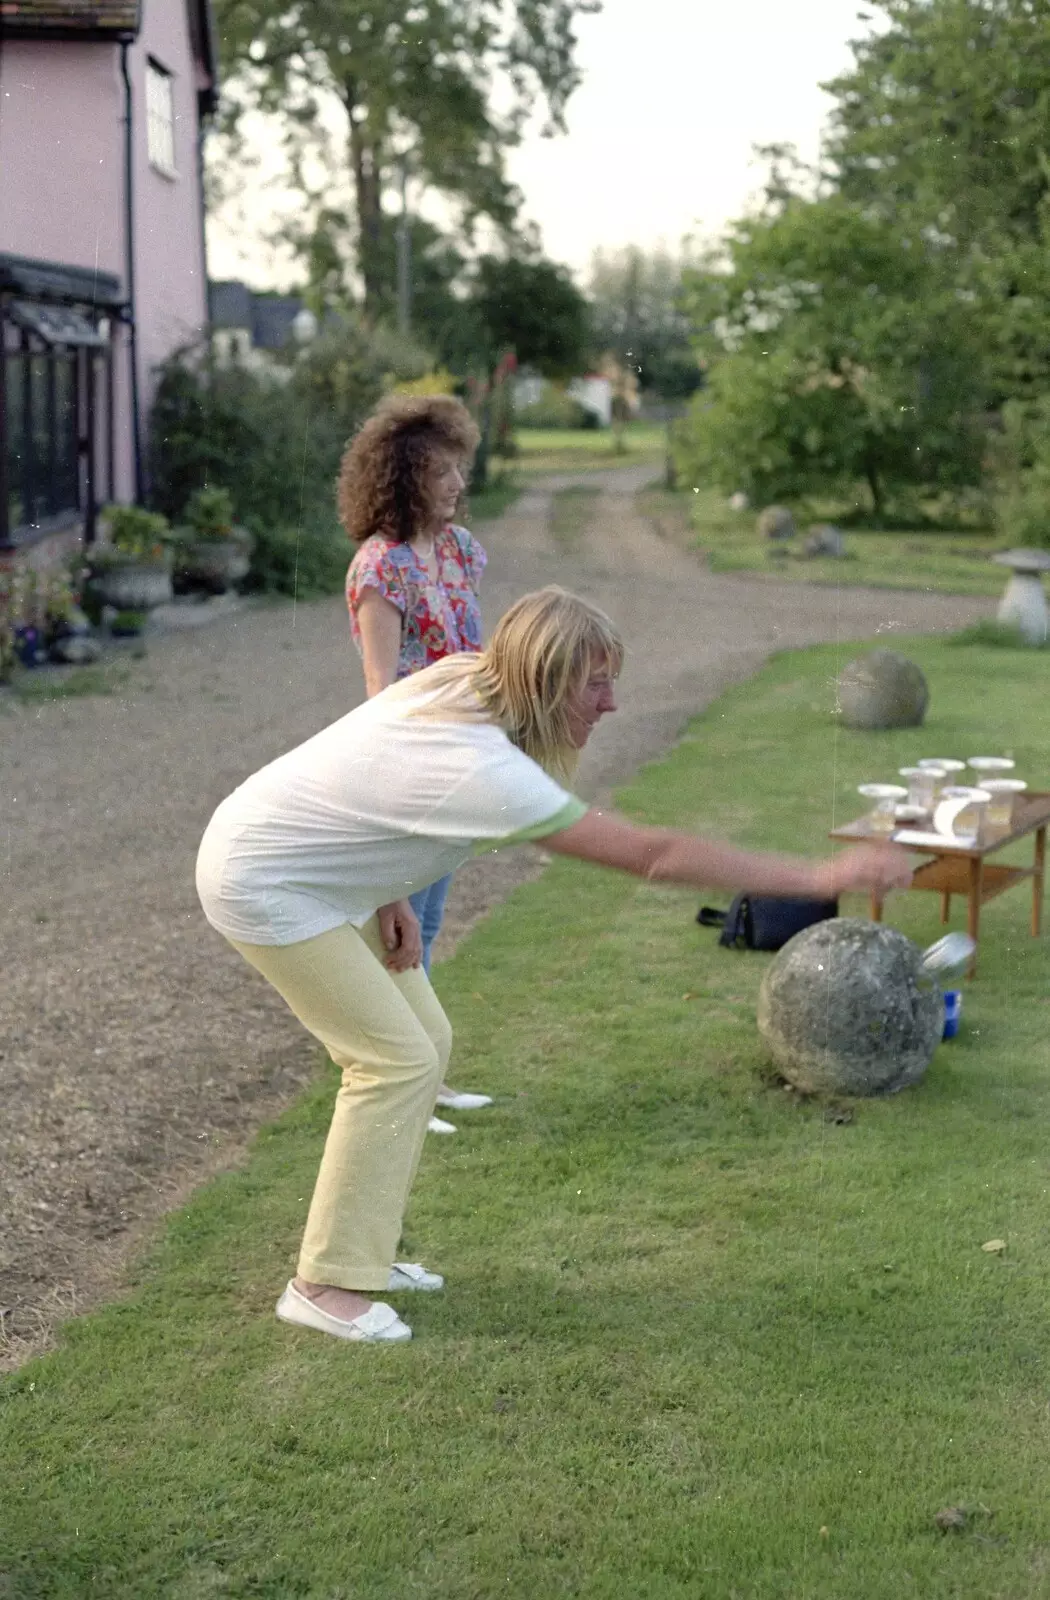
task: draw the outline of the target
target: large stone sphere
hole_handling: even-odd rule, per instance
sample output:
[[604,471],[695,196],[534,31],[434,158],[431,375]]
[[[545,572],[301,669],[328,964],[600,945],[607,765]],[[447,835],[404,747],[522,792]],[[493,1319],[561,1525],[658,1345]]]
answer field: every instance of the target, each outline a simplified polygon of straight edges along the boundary
[[834,1092],[860,1097],[893,1093],[918,1081],[928,1066],[943,1032],[944,1006],[941,987],[922,971],[922,951],[900,932],[862,918],[836,918],[816,924],[792,938],[777,954],[762,979],[758,1009],[758,1027],[780,1072],[791,1083],[807,1093]]
[[877,730],[916,726],[922,723],[928,702],[928,690],[925,678],[919,667],[898,653],[886,650],[877,650],[852,660],[840,673],[837,684],[839,710],[846,725],[855,729]]
[[772,505],[765,508],[760,512],[757,521],[757,530],[760,536],[774,541],[792,539],[797,531],[794,518],[790,510],[781,506]]

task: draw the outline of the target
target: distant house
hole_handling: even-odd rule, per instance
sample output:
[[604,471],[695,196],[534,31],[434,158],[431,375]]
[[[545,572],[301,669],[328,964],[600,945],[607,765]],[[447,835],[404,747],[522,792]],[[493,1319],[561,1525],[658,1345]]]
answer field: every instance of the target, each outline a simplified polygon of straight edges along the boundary
[[254,371],[273,370],[273,356],[290,347],[308,343],[318,331],[318,320],[298,295],[279,296],[255,293],[240,281],[218,281],[210,284],[208,292],[212,351],[219,365],[238,365]]
[[200,153],[202,129],[216,102],[216,67],[209,0],[0,0],[0,551],[30,550],[37,565],[78,538],[92,539],[97,508],[108,500],[133,501],[145,493],[144,431],[157,367],[176,348],[201,336],[208,319]]

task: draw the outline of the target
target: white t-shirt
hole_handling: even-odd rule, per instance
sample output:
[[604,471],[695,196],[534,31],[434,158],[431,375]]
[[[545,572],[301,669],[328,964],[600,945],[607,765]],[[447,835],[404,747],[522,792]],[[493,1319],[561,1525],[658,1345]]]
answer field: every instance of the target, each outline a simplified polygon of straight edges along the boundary
[[[457,868],[480,846],[547,836],[577,822],[588,809],[511,743],[500,728],[483,722],[440,721],[426,670],[380,694],[250,777],[216,809],[202,841],[197,862],[197,888],[208,922],[237,942],[265,945],[294,944],[347,923],[361,927],[380,906],[405,897]],[[425,717],[410,714],[432,701]]]

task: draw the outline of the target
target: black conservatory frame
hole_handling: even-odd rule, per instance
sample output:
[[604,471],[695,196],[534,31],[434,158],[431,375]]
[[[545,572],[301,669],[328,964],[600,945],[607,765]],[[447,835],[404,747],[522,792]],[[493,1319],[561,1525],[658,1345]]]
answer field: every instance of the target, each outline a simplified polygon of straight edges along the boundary
[[81,521],[85,544],[94,541],[98,507],[114,498],[115,470],[114,346],[117,327],[129,317],[120,281],[115,275],[0,253],[0,551],[14,549]]

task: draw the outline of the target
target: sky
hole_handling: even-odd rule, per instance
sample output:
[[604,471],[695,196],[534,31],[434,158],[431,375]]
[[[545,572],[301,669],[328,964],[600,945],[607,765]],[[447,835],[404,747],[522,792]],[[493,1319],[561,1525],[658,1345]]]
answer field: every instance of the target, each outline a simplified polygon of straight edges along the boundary
[[[704,241],[717,238],[728,220],[741,214],[761,188],[762,168],[752,158],[755,144],[793,141],[804,158],[815,158],[831,102],[818,86],[850,65],[849,41],[870,31],[857,0],[605,0],[602,13],[578,19],[579,60],[584,80],[568,105],[568,134],[547,141],[534,131],[509,159],[509,176],[524,190],[526,215],[540,226],[545,253],[584,274],[596,247],[675,245],[687,234]],[[294,209],[294,200],[272,182],[278,166],[267,157],[265,130],[260,130],[261,171],[244,184],[238,204],[227,207],[209,226],[209,264],[212,278],[240,277],[255,287],[284,286],[290,265],[260,243],[273,214]]]

